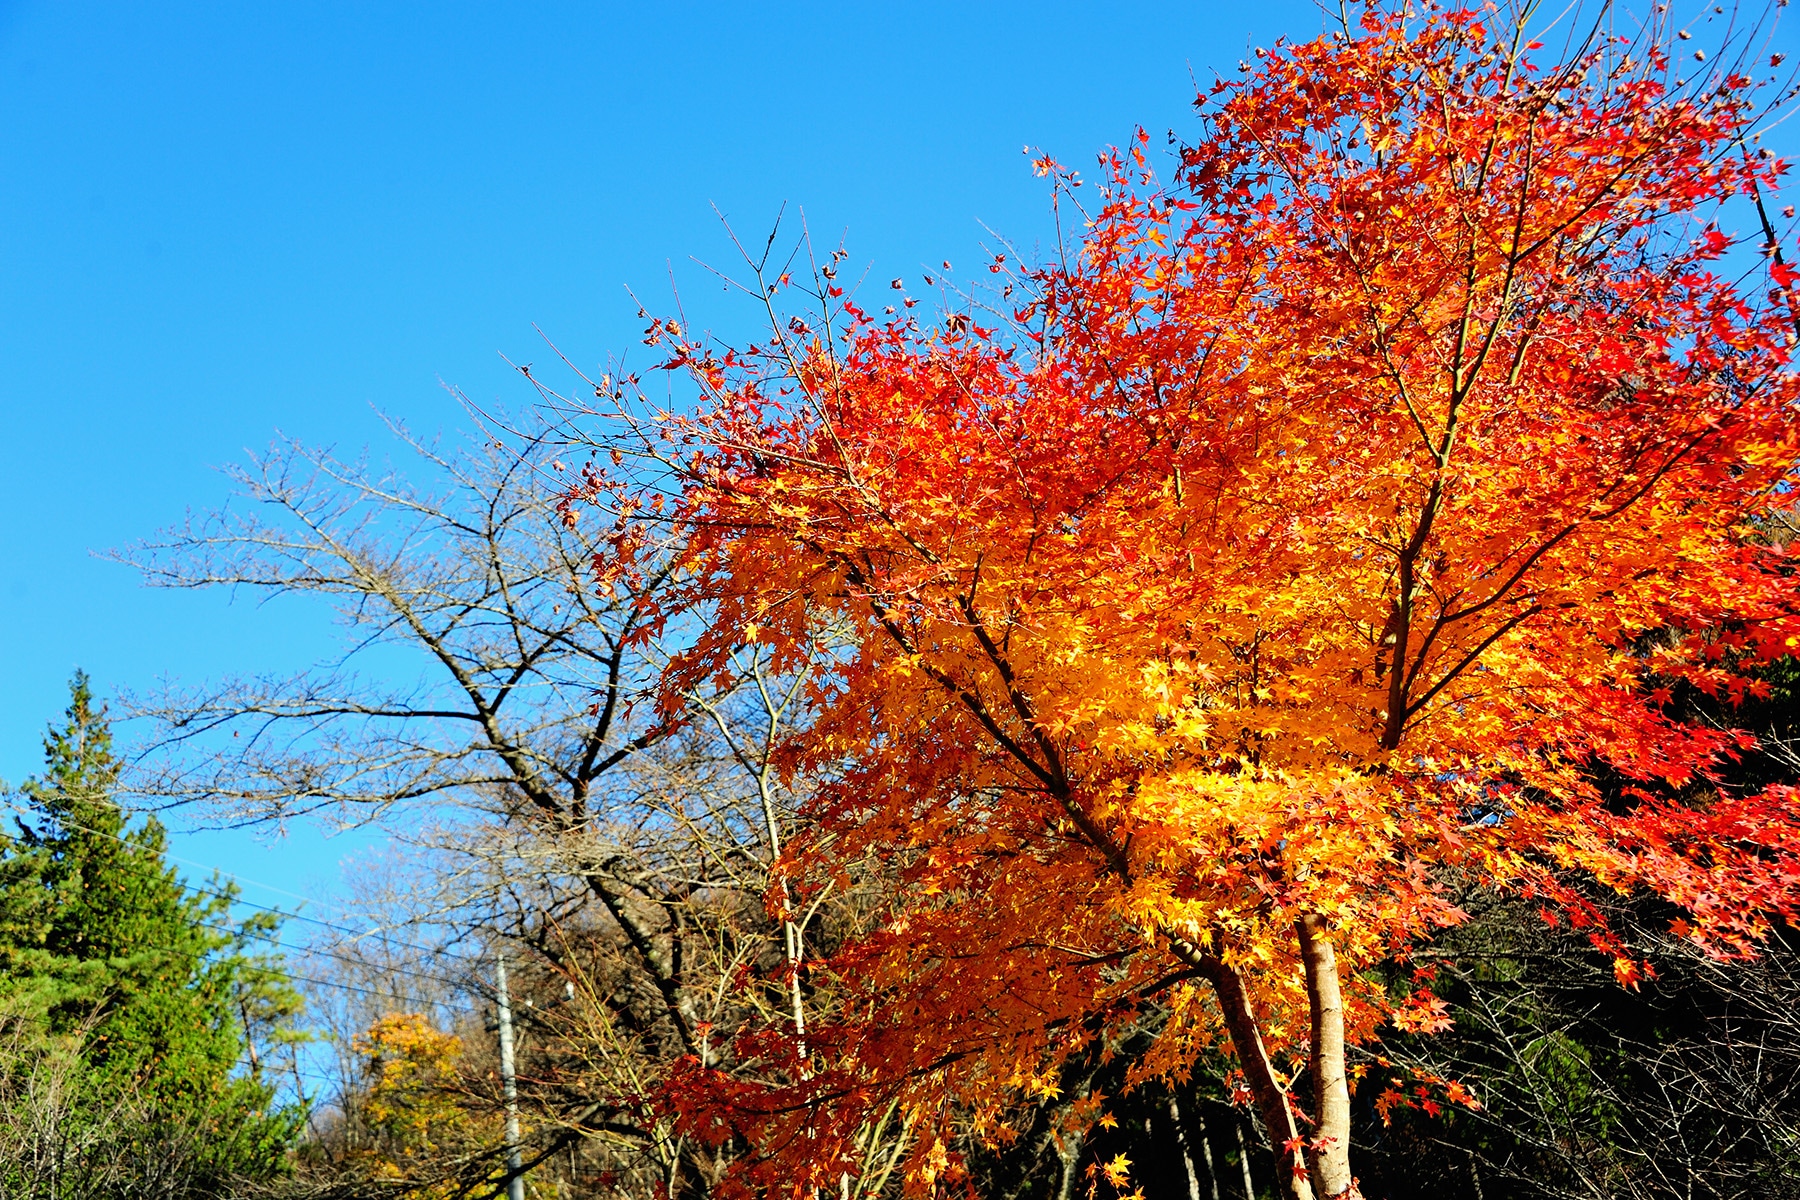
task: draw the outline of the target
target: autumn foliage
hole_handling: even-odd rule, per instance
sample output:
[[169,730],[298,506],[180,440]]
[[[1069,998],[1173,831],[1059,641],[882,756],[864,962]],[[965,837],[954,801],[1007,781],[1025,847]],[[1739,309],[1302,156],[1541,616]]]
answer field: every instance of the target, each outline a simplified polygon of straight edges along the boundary
[[[1756,217],[1782,167],[1754,152],[1751,71],[1671,63],[1667,30],[1577,33],[1560,59],[1487,9],[1406,14],[1376,6],[1353,29],[1272,50],[1201,98],[1204,129],[1160,181],[1147,135],[1105,158],[1095,181],[1040,159],[1075,237],[1041,268],[995,259],[993,307],[966,300],[936,326],[844,296],[831,259],[814,274],[824,315],[776,323],[766,344],[724,352],[661,322],[651,330],[706,394],[698,413],[632,417],[601,437],[669,468],[666,509],[686,540],[689,591],[713,619],[670,676],[671,695],[727,669],[731,649],[755,641],[807,681],[811,720],[785,750],[786,769],[822,780],[787,862],[797,898],[878,864],[898,881],[879,931],[810,969],[849,997],[786,1049],[785,1075],[750,1085],[690,1063],[665,1101],[699,1136],[736,1137],[759,1149],[744,1186],[837,1187],[866,1125],[894,1105],[917,1124],[907,1180],[920,1193],[956,1183],[951,1131],[1005,1140],[1010,1103],[1057,1090],[1060,1065],[1157,1007],[1161,1033],[1133,1077],[1182,1077],[1204,1049],[1229,1042],[1291,1196],[1352,1194],[1346,1049],[1388,1022],[1429,1029],[1438,1011],[1368,985],[1358,970],[1457,920],[1447,876],[1523,894],[1617,950],[1576,883],[1662,895],[1685,910],[1681,931],[1720,955],[1746,954],[1800,903],[1800,806],[1786,788],[1738,795],[1715,779],[1747,734],[1680,723],[1671,702],[1687,689],[1739,698],[1800,635],[1788,554],[1756,525],[1787,500],[1796,448],[1793,278]],[[593,474],[589,493],[615,504],[629,488]],[[1753,226],[1747,250],[1711,220]],[[1646,969],[1618,951],[1623,984]]]
[[[437,1029],[427,1017],[416,1013],[395,1013],[381,1018],[354,1041],[352,1049],[366,1061],[370,1082],[358,1115],[369,1131],[368,1143],[355,1153],[356,1165],[373,1178],[392,1183],[415,1182],[438,1166],[441,1159],[471,1157],[492,1140],[492,1129],[481,1129],[459,1102],[464,1089],[458,1072],[464,1049],[460,1038]],[[415,1193],[435,1200],[461,1193],[454,1181],[423,1184]]]

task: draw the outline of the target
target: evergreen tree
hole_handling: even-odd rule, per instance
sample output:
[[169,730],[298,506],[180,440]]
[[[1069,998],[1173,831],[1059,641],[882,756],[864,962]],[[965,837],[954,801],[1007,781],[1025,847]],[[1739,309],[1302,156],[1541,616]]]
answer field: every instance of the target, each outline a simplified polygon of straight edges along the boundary
[[45,738],[45,771],[11,795],[18,833],[0,836],[0,1017],[8,1027],[7,1104],[31,1109],[38,1128],[52,1109],[57,1133],[36,1150],[38,1165],[0,1158],[0,1194],[55,1198],[132,1192],[184,1197],[218,1196],[281,1173],[301,1116],[275,1104],[274,1089],[261,1078],[251,1038],[260,1030],[281,1032],[299,1008],[299,998],[282,980],[277,963],[249,946],[275,928],[266,915],[233,924],[230,887],[189,890],[165,861],[166,834],[154,817],[133,825],[114,797],[120,770],[103,707],[96,706],[86,675],[77,673],[65,722]]

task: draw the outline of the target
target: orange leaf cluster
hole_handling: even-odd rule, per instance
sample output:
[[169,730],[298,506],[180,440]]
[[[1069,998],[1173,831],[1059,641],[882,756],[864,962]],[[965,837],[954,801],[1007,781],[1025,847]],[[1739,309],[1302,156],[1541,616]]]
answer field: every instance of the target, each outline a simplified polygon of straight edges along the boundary
[[[1058,1066],[1155,1001],[1168,1016],[1143,1073],[1182,1074],[1241,1004],[1274,1058],[1310,1039],[1296,920],[1321,918],[1348,973],[1460,915],[1440,889],[1445,866],[1589,915],[1563,879],[1573,869],[1623,891],[1650,887],[1689,910],[1692,936],[1723,952],[1743,952],[1800,901],[1800,808],[1788,791],[1723,796],[1708,783],[1741,736],[1677,723],[1664,709],[1677,682],[1733,697],[1800,636],[1790,563],[1752,524],[1786,499],[1799,435],[1786,266],[1769,262],[1773,293],[1740,290],[1718,271],[1732,242],[1705,221],[1707,206],[1774,186],[1779,165],[1743,154],[1752,86],[1734,74],[1675,91],[1657,47],[1593,40],[1573,59],[1541,67],[1470,9],[1410,21],[1373,7],[1358,33],[1274,48],[1251,75],[1213,88],[1206,131],[1167,186],[1152,178],[1145,135],[1108,157],[1079,241],[1055,265],[1019,274],[991,328],[975,309],[932,329],[847,306],[842,338],[776,330],[769,349],[719,360],[692,344],[676,356],[714,399],[699,417],[664,416],[665,433],[691,449],[680,505],[692,591],[715,616],[670,685],[688,687],[751,638],[806,677],[813,718],[785,761],[825,782],[791,855],[796,878],[822,880],[876,861],[899,879],[884,926],[829,965],[858,998],[837,1025],[808,1032],[816,1067],[779,1095],[712,1092],[704,1070],[683,1075],[681,1107],[732,1103],[740,1130],[785,1155],[782,1179],[834,1180],[869,1107],[898,1097],[931,1130],[959,1111],[981,1135],[1002,1136],[1010,1097],[1055,1093]],[[1368,1035],[1390,1006],[1351,980],[1349,1038]],[[1592,781],[1599,766],[1635,782],[1630,804],[1606,801]],[[915,1185],[955,1174],[921,1137]],[[1047,161],[1062,207],[1090,191]],[[1406,1005],[1401,1022],[1429,1028],[1442,1013]]]

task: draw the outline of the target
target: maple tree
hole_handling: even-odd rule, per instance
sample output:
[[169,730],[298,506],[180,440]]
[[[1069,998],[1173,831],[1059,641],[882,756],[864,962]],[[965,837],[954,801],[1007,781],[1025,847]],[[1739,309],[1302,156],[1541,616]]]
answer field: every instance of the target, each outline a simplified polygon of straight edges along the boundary
[[[1539,901],[1547,918],[1585,928],[1629,986],[1645,971],[1570,879],[1663,896],[1685,911],[1676,931],[1717,956],[1745,955],[1800,903],[1800,806],[1789,788],[1732,789],[1717,770],[1751,735],[1681,722],[1670,706],[1677,688],[1734,699],[1760,690],[1755,668],[1792,650],[1800,628],[1786,550],[1753,526],[1788,500],[1796,442],[1793,282],[1765,207],[1782,165],[1753,148],[1759,88],[1747,58],[1716,69],[1655,20],[1617,38],[1605,14],[1552,55],[1496,10],[1373,7],[1352,28],[1272,50],[1200,99],[1205,128],[1166,185],[1151,172],[1147,134],[1105,157],[1096,183],[1039,159],[1080,234],[1043,268],[996,259],[997,311],[966,303],[935,326],[858,304],[835,280],[841,251],[812,271],[824,318],[775,320],[767,344],[723,351],[671,321],[648,331],[706,398],[696,413],[629,411],[618,381],[594,385],[616,418],[595,440],[667,472],[590,470],[577,496],[654,513],[683,531],[685,599],[712,614],[666,682],[671,697],[729,675],[732,650],[756,642],[805,686],[810,718],[781,750],[785,769],[817,777],[775,906],[794,905],[877,861],[900,879],[879,929],[808,969],[849,993],[832,1017],[745,1043],[773,1072],[750,1083],[690,1061],[664,1097],[698,1137],[743,1137],[764,1155],[742,1167],[745,1186],[838,1186],[871,1115],[898,1106],[917,1124],[906,1179],[919,1192],[957,1181],[950,1129],[1004,1141],[1012,1099],[1055,1092],[1059,1067],[1156,1005],[1165,1019],[1130,1078],[1183,1077],[1200,1051],[1228,1040],[1288,1198],[1353,1195],[1348,1048],[1387,1022],[1427,1030],[1445,1020],[1429,993],[1395,999],[1359,972],[1462,916],[1442,888],[1445,871]],[[1743,282],[1727,275],[1737,241],[1709,218],[1732,201],[1754,209],[1763,254]],[[770,313],[793,278],[756,269]],[[622,537],[602,572],[628,571],[632,545]],[[1446,1101],[1476,1103],[1461,1081],[1441,1081]]]

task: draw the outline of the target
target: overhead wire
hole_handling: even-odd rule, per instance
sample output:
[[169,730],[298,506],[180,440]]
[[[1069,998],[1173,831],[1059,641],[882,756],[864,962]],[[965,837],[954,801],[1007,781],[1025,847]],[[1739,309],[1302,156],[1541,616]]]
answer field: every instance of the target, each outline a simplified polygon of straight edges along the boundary
[[234,1068],[242,1068],[256,1072],[268,1077],[291,1077],[298,1076],[325,1086],[340,1086],[341,1081],[333,1077],[304,1068],[296,1069],[292,1064],[277,1064],[241,1059],[233,1064]]
[[[300,913],[255,903],[227,893],[187,884],[188,890],[220,899],[230,903],[273,915],[284,920],[292,920],[349,935],[351,940],[341,946],[384,935],[386,930],[376,929],[361,932]],[[440,948],[426,946],[396,938],[382,938],[387,943],[466,965],[468,969],[475,970],[482,960],[462,955]]]
[[[391,974],[404,975],[464,989],[489,999],[493,988],[478,975],[482,962],[439,948],[386,936],[389,931],[379,928],[359,930],[294,911],[256,903],[237,895],[183,880],[185,890],[279,917],[347,935],[352,943],[377,935],[385,942],[464,965],[461,979],[399,967],[380,965],[316,946],[289,947],[274,935],[201,921],[202,925],[217,932],[254,937],[297,954],[323,955],[348,965],[373,967]],[[284,965],[274,970],[290,981],[382,999],[415,1002],[419,997],[299,974]],[[94,836],[108,838],[128,846],[135,845],[123,836],[59,818],[58,825]],[[234,873],[206,864],[179,858],[185,865],[206,869],[226,878],[239,879]],[[5,806],[20,815],[30,815],[29,810],[11,802]]]
[[[391,931],[377,927],[361,931],[305,914],[250,901],[237,894],[182,880],[184,890],[275,916],[284,921],[295,921],[348,936],[352,943],[379,936],[384,942],[466,965],[461,979],[387,964],[377,964],[337,952],[341,948],[289,947],[271,931],[252,930],[201,920],[199,924],[216,932],[260,940],[300,955],[321,955],[346,964],[466,989],[484,997],[490,996],[493,987],[477,974],[481,961],[442,949],[387,936]],[[286,980],[386,1000],[417,1002],[417,996],[301,974],[283,965],[270,968]],[[163,852],[162,858],[211,872],[215,875],[308,901],[312,899],[246,879],[222,868]],[[341,1086],[342,1080],[300,1068],[297,1062],[289,1066],[265,1068],[272,1075],[301,1077],[325,1087]],[[123,836],[58,818],[57,825],[129,846],[137,845]],[[29,810],[9,801],[5,806],[20,817],[32,815]],[[252,1069],[256,1065],[244,1060],[237,1065]]]
[[[225,892],[184,881],[183,885],[187,890],[281,917],[331,930],[346,935],[355,940],[378,936],[395,945],[468,964],[472,968],[481,962],[446,950],[386,936],[389,931],[379,926],[360,931],[349,927],[293,911],[256,903]],[[129,847],[135,845],[121,835],[99,830],[66,820],[58,819],[59,825],[95,836],[109,838]],[[241,882],[250,882],[222,868],[185,859],[164,852],[163,858],[211,871],[218,875]],[[29,815],[31,811],[9,801],[5,806],[18,815]],[[311,902],[310,898],[284,892],[303,901]]]
[[[472,976],[454,977],[415,970],[410,968],[380,963],[339,953],[334,950],[315,946],[292,947],[273,934],[229,925],[201,922],[204,927],[233,936],[255,938],[299,956],[324,956],[349,965],[364,967],[378,972],[420,979],[460,988],[469,987],[474,980]],[[477,991],[483,986],[477,982],[474,986]]]

